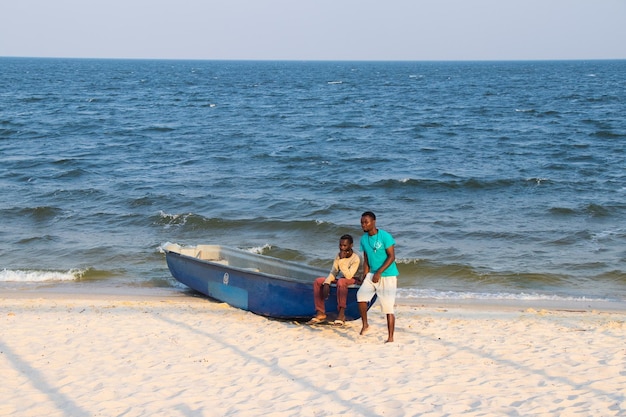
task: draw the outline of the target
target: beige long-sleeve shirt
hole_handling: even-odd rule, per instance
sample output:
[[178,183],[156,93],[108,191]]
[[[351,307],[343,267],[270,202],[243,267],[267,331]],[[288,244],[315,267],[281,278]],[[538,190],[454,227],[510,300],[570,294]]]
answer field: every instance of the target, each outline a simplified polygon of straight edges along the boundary
[[327,280],[333,281],[337,278],[342,276],[349,279],[353,278],[359,269],[359,267],[361,264],[361,259],[359,255],[354,251],[351,257],[347,258],[340,258],[338,254],[334,260],[332,268],[327,278]]

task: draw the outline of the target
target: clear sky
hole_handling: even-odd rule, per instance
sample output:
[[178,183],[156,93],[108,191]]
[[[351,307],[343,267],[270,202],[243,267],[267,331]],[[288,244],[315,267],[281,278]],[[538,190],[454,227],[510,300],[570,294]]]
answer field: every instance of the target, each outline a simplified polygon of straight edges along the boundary
[[581,59],[626,59],[626,0],[263,0],[0,0],[0,56],[198,59],[337,60],[506,60]]

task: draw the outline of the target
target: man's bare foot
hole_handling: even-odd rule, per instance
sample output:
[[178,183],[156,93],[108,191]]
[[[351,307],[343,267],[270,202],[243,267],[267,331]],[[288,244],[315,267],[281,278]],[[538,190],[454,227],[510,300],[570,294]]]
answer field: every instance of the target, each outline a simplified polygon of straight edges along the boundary
[[394,342],[393,338],[390,338],[386,340],[385,343],[390,343]]
[[360,335],[365,335],[369,330],[369,326],[366,326],[362,327],[361,332],[360,330]]

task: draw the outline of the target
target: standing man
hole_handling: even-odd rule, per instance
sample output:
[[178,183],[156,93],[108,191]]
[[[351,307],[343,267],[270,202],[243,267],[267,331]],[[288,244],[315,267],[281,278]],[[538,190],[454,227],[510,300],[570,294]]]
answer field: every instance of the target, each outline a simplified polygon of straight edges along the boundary
[[367,305],[376,293],[381,306],[382,313],[386,314],[388,333],[386,343],[394,341],[395,318],[394,307],[396,294],[398,270],[395,261],[395,241],[390,233],[376,227],[376,215],[368,210],[361,215],[361,226],[364,233],[360,241],[360,248],[364,257],[364,280],[357,293],[357,300],[362,322],[362,328],[359,334],[364,335],[369,329],[367,317]]

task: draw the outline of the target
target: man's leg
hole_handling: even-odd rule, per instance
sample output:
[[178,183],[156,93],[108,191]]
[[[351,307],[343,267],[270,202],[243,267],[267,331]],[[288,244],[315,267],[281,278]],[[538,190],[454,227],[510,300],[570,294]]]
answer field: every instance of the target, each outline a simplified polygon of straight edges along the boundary
[[314,302],[316,313],[316,318],[321,319],[326,319],[325,308],[325,303],[321,293],[321,289],[323,284],[325,280],[325,277],[317,277],[313,284]]
[[349,290],[348,287],[356,282],[354,279],[341,278],[337,280],[337,290],[338,320],[345,321],[345,310],[347,306],[347,298]]
[[386,343],[393,342],[394,340],[395,320],[395,314],[387,314],[386,317],[387,317],[388,337]]

